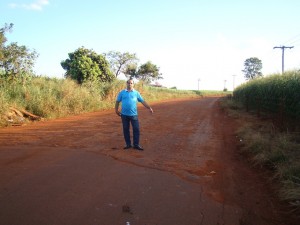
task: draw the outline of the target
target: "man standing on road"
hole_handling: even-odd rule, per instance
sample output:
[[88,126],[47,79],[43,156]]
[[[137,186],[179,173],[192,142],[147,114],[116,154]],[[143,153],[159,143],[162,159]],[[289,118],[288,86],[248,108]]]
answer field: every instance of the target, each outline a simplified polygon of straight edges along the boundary
[[[138,117],[137,108],[137,103],[140,102],[153,113],[152,109],[142,97],[138,91],[137,91],[133,88],[134,84],[134,81],[130,78],[127,82],[127,88],[119,92],[119,93],[116,100],[115,107],[115,111],[118,116],[121,116],[122,121],[124,138],[126,143],[126,145],[123,149],[128,149],[132,147],[138,150],[145,150],[140,146],[139,142],[139,139],[140,133]],[[130,123],[131,123],[133,131],[133,147],[131,143],[130,133]],[[119,109],[119,105],[121,101],[122,103],[122,108],[120,113]]]

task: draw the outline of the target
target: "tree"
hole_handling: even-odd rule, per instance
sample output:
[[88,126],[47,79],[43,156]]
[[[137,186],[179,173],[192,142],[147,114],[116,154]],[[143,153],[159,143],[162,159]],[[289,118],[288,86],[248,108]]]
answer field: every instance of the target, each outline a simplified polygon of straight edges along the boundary
[[[0,29],[0,64],[2,61],[4,56],[3,55],[3,50],[5,46],[4,45],[7,40],[6,36],[5,38],[5,33],[7,32],[11,32],[12,30],[13,24],[11,23],[12,24],[7,25],[9,24],[5,24],[3,28]],[[1,63],[0,65],[1,67]]]
[[111,51],[104,55],[107,57],[110,64],[111,69],[114,73],[116,78],[117,77],[118,77],[121,72],[125,74],[126,70],[128,65],[133,64],[137,64],[138,60],[138,59],[136,56],[136,54],[131,54],[128,52],[123,53],[116,51]]
[[262,61],[259,59],[255,57],[253,57],[245,60],[244,65],[244,70],[241,71],[244,73],[244,77],[248,80],[263,76],[261,71],[262,67]]
[[137,64],[128,64],[125,69],[124,72],[125,76],[128,78],[133,78],[137,76]]
[[5,43],[7,40],[5,36],[5,32],[9,31],[11,33],[13,25],[12,23],[8,25],[6,23],[4,27],[0,29],[0,68],[4,70],[4,76],[8,79],[14,80],[19,79],[24,81],[24,78],[28,76],[32,73],[32,69],[34,65],[35,59],[39,56],[35,50],[30,50],[25,46],[20,46],[15,42],[5,46]]
[[141,65],[137,72],[135,76],[137,79],[145,81],[146,83],[150,83],[150,82],[155,80],[162,79],[161,73],[159,71],[159,66],[158,68],[155,64],[151,64],[153,63],[149,61],[144,64]]
[[65,71],[66,69],[65,77],[77,80],[78,83],[81,84],[87,81],[94,82],[109,82],[113,80],[114,76],[109,67],[109,64],[104,55],[98,54],[92,50],[86,49],[82,47],[73,52],[68,54],[69,58],[61,62],[61,65]]
[[19,79],[23,79],[25,75],[26,76],[32,74],[32,69],[34,65],[34,62],[38,55],[35,50],[31,51],[24,46],[20,46],[19,47],[17,43],[11,43],[11,44],[3,48],[3,57],[2,66],[5,70],[6,76],[14,80]]

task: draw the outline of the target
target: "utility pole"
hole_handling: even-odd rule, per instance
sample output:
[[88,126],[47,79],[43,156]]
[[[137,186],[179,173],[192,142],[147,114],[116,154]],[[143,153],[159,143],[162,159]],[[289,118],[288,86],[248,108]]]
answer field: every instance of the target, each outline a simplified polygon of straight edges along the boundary
[[274,47],[273,48],[273,49],[278,48],[282,49],[282,75],[284,72],[284,52],[285,48],[289,48],[290,49],[294,47],[295,46],[288,46],[290,47],[284,46],[278,46],[280,47],[276,46]]
[[200,89],[199,90],[200,87],[199,82],[200,84],[200,78],[198,78],[198,92]]

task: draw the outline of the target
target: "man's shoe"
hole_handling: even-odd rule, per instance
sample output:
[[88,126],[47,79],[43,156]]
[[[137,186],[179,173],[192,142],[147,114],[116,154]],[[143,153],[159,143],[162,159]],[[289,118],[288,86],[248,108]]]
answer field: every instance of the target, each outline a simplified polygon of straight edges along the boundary
[[132,148],[132,146],[130,145],[126,145],[123,149],[127,150],[126,149]]
[[134,145],[134,149],[140,150],[140,151],[144,150],[140,145],[136,145],[135,147]]

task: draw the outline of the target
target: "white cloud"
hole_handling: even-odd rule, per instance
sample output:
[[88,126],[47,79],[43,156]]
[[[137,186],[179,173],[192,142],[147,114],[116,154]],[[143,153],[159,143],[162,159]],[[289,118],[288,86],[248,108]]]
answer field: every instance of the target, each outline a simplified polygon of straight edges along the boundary
[[49,4],[49,0],[37,0],[31,3],[25,4],[20,4],[12,3],[8,5],[12,8],[22,8],[28,10],[35,10],[39,11],[43,9],[43,7]]

